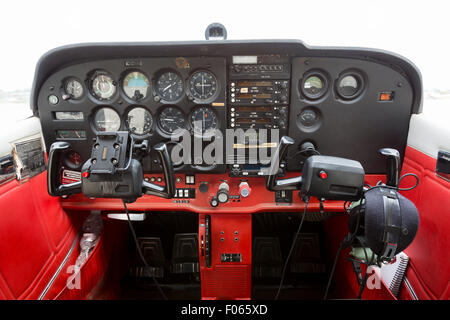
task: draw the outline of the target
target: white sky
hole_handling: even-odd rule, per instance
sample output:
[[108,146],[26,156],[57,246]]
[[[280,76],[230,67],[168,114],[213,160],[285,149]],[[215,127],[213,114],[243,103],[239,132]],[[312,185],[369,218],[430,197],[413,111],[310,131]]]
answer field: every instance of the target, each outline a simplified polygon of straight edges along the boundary
[[163,0],[157,1],[67,0],[0,0],[0,89],[9,90],[30,88],[37,60],[43,53],[57,46],[82,42],[125,41],[159,41],[204,40],[204,30],[209,23],[222,22],[228,30],[228,39],[301,39],[308,45],[372,47],[392,51],[402,55],[414,62],[422,72],[425,89],[450,89],[450,1],[441,0],[401,1],[373,1],[317,0],[301,1],[263,0],[257,1],[235,0],[215,1]]

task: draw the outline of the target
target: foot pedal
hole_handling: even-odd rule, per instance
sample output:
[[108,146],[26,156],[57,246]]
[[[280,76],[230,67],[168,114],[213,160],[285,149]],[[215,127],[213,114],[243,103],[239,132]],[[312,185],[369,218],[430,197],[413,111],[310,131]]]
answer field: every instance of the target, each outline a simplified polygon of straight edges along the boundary
[[282,267],[282,261],[280,245],[279,239],[275,237],[257,237],[254,239],[253,250],[253,272],[254,276],[258,279],[265,278],[277,278],[281,277]]
[[145,267],[142,262],[137,251],[136,250],[135,262],[136,260],[135,266],[131,268],[130,272],[131,276],[142,278],[146,278],[153,277],[160,278],[164,277],[164,267],[165,259],[160,238],[158,237],[139,237],[138,242],[140,247],[143,255],[147,262],[149,266]]
[[290,271],[293,273],[325,273],[325,265],[322,259],[319,238],[317,233],[301,233],[298,237],[296,242],[290,262]]
[[174,242],[172,255],[171,270],[172,273],[181,274],[191,273],[195,273],[199,272],[199,256],[198,249],[199,251],[198,237],[198,233],[184,233],[180,234],[176,234],[174,238]]

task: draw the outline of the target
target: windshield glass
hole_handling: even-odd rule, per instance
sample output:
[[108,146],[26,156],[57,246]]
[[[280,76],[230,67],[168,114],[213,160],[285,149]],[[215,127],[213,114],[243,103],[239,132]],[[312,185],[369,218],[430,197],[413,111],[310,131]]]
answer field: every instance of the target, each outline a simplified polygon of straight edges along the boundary
[[[299,39],[312,46],[351,46],[377,48],[395,52],[409,59],[418,66],[422,74],[426,99],[450,99],[450,83],[447,78],[450,73],[449,51],[450,46],[443,36],[450,28],[446,1],[421,2],[407,1],[378,1],[374,2],[325,0],[319,1],[226,1],[222,2],[173,0],[169,1],[117,1],[107,0],[66,2],[62,1],[43,0],[30,2],[16,1],[4,1],[1,6],[3,14],[0,23],[3,43],[0,62],[0,113],[10,112],[12,103],[20,116],[29,112],[29,94],[37,61],[45,52],[59,46],[76,43],[89,42],[156,41],[203,40],[205,27],[212,22],[220,22],[226,26],[229,39]],[[25,110],[19,110],[18,105],[24,106]]]

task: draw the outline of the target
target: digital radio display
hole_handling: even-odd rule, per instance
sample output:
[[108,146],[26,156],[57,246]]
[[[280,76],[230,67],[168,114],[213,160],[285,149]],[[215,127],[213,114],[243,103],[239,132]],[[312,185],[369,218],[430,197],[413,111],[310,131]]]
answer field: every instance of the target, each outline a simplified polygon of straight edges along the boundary
[[237,112],[269,112],[271,111],[271,107],[269,106],[238,106],[237,108]]
[[253,123],[257,123],[261,124],[261,123],[265,124],[267,123],[271,123],[271,119],[269,118],[238,118],[237,121],[238,124]]
[[252,98],[261,99],[268,99],[272,98],[272,95],[270,94],[238,94],[237,97],[239,99],[254,99]]
[[270,81],[238,81],[237,84],[238,87],[268,87],[273,85],[274,84]]

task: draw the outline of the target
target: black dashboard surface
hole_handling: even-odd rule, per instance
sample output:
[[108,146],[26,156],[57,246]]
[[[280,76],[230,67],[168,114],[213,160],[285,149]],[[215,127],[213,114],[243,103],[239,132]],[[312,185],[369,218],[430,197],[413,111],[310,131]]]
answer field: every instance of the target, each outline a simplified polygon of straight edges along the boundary
[[[265,99],[274,105],[280,104],[287,107],[286,124],[281,119],[277,126],[286,128],[286,133],[296,141],[296,145],[289,148],[287,170],[296,171],[301,170],[301,157],[298,153],[300,144],[306,141],[312,142],[322,154],[337,156],[358,160],[362,163],[367,173],[381,173],[385,171],[385,162],[377,153],[378,148],[389,147],[398,149],[403,157],[411,113],[421,113],[422,89],[420,74],[413,64],[400,56],[379,50],[342,48],[311,48],[298,41],[269,40],[265,41],[209,41],[181,43],[130,43],[84,44],[58,48],[45,55],[38,64],[32,91],[31,104],[34,114],[40,117],[47,150],[55,140],[68,140],[84,161],[89,158],[92,141],[97,131],[93,121],[98,109],[104,107],[113,109],[120,118],[120,130],[128,130],[126,116],[135,107],[146,109],[151,116],[147,137],[152,145],[161,141],[169,141],[170,137],[158,125],[161,112],[169,106],[175,106],[185,118],[186,127],[195,109],[205,107],[213,111],[217,119],[215,124],[220,131],[233,127],[230,116],[236,107],[230,86],[235,85],[230,76],[234,63],[233,56],[258,57],[252,64],[266,68],[274,66],[275,71],[259,72],[258,78],[272,81],[269,85],[279,85],[276,68],[288,69],[282,77],[288,85],[284,92],[290,92],[283,102]],[[171,70],[179,75],[183,84],[183,93],[173,101],[164,101],[155,90],[159,77],[166,70]],[[132,71],[142,72],[148,79],[150,92],[143,98],[135,102],[127,96],[122,85],[124,78]],[[108,100],[99,99],[91,91],[93,76],[97,72],[109,74],[117,89]],[[195,72],[208,71],[213,75],[211,82],[203,82],[217,87],[211,97],[197,99],[192,92],[195,79]],[[78,99],[64,98],[64,82],[72,78],[78,79],[83,87],[83,95]],[[219,165],[212,168],[190,165],[177,168],[184,172],[193,171],[226,172],[226,165]],[[55,112],[82,113],[82,120],[72,121],[55,119]],[[313,82],[320,80],[321,95],[305,94],[311,83],[305,84],[305,78]],[[340,84],[345,82],[352,86],[351,80],[355,83],[355,92],[344,97]],[[72,137],[57,134],[62,130],[84,130],[84,136]],[[158,165],[152,163],[150,156],[144,164],[145,172],[158,171]],[[249,71],[249,79],[255,79],[255,74]],[[273,62],[261,64],[261,60]]]

